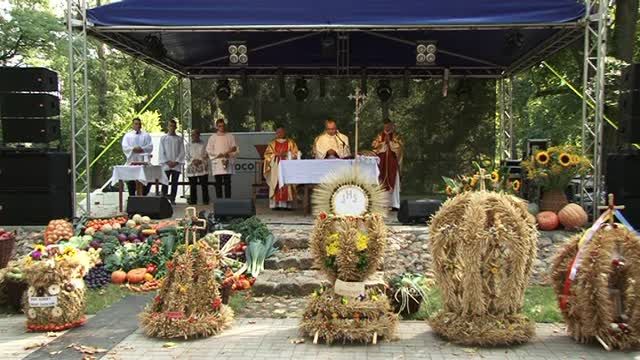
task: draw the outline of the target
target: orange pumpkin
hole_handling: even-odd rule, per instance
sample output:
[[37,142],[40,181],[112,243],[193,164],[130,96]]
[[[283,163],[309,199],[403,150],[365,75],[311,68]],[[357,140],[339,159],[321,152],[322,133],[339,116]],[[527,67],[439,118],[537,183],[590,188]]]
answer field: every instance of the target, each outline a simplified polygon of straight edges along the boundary
[[138,268],[136,269],[130,270],[127,274],[127,281],[130,283],[135,284],[143,282],[145,280],[146,268]]
[[588,216],[586,212],[579,204],[571,203],[562,208],[558,214],[559,222],[567,229],[574,229],[582,227],[588,222]]
[[550,211],[544,211],[539,213],[536,217],[539,229],[545,231],[551,231],[557,229],[559,225],[559,221],[558,217],[554,212]]
[[114,271],[111,276],[112,282],[112,283],[117,284],[123,284],[125,281],[127,277],[127,273],[121,270],[116,270],[118,271]]

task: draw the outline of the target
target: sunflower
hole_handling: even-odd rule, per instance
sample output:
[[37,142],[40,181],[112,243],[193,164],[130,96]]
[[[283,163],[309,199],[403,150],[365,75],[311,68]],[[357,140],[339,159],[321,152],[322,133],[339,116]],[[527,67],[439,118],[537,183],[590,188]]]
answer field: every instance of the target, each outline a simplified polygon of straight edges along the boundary
[[479,178],[479,174],[476,174],[472,176],[470,184],[471,187],[475,187],[478,182]]
[[574,165],[578,165],[581,161],[580,156],[575,154],[571,155],[571,163]]
[[568,167],[569,166],[573,163],[571,155],[566,153],[561,153],[558,158],[559,163],[564,167]]
[[521,186],[521,184],[520,180],[514,180],[511,185],[513,190],[516,191],[516,192],[520,190]]
[[452,196],[453,194],[453,189],[448,185],[447,184],[445,191],[447,196]]
[[546,165],[550,160],[550,157],[548,152],[546,151],[541,151],[536,154],[535,158],[538,163],[542,165]]
[[491,174],[491,180],[493,183],[497,183],[500,179],[500,175],[499,175],[498,171],[493,171]]

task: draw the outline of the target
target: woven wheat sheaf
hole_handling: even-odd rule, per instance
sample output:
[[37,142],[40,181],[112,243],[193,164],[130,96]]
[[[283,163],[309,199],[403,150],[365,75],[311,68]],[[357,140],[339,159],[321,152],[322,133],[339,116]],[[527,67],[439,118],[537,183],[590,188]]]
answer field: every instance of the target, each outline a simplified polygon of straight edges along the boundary
[[[610,348],[623,349],[639,348],[640,344],[640,237],[623,226],[606,226],[598,230],[590,241],[584,246],[575,279],[567,283],[570,269],[578,251],[578,245],[583,234],[576,234],[560,249],[553,262],[552,271],[552,278],[554,289],[560,301],[566,303],[561,308],[568,332],[579,343],[594,343],[597,339]],[[619,300],[622,305],[622,314],[617,313],[615,304]],[[615,296],[612,291],[620,291]]]
[[536,258],[538,235],[533,217],[528,213],[526,205],[522,200],[510,195],[484,191],[462,193],[448,200],[434,216],[429,224],[430,244],[436,283],[442,293],[443,309],[429,320],[435,332],[455,343],[467,345],[492,345],[524,343],[534,335],[534,323],[525,317],[521,312],[533,262]]

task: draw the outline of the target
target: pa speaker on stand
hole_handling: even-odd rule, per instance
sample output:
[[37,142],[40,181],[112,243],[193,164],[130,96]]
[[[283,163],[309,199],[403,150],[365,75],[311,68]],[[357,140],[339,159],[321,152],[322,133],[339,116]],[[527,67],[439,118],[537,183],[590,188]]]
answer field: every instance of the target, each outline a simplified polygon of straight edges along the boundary
[[425,224],[434,213],[437,212],[443,201],[430,199],[423,199],[421,200],[402,200],[398,214],[398,221],[404,224]]
[[215,219],[219,221],[224,220],[229,220],[239,218],[249,218],[256,215],[256,211],[252,199],[215,199],[213,206],[213,214]]

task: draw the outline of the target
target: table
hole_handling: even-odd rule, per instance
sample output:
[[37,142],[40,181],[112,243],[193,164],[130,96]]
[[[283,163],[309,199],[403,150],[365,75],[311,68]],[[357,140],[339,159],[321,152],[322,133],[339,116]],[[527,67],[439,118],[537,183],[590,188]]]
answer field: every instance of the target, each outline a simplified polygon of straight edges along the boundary
[[326,176],[344,169],[353,167],[357,161],[360,173],[373,184],[377,184],[379,180],[379,158],[370,156],[359,156],[356,160],[352,159],[347,160],[337,159],[321,159],[281,160],[278,169],[278,178],[279,184],[286,185],[290,185],[299,184],[304,185],[304,193],[303,204],[305,214],[310,214],[310,201],[309,201],[311,185],[321,183]]
[[136,195],[143,195],[142,186],[155,181],[156,188],[156,192],[159,192],[159,184],[168,185],[168,179],[161,166],[157,165],[122,165],[120,166],[114,166],[112,176],[110,181],[113,185],[116,181],[119,185],[119,209],[121,213],[123,210],[123,181],[136,181]]

